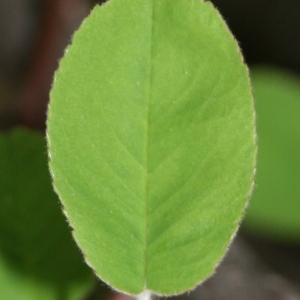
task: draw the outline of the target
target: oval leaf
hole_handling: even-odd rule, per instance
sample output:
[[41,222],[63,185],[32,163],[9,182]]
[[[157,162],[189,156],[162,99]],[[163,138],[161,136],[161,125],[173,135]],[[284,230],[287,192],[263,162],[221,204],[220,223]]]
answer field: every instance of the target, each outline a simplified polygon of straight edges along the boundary
[[137,0],[132,2],[113,0],[101,7],[97,6],[73,38],[73,44],[67,50],[56,75],[49,108],[48,131],[50,166],[55,185],[75,232],[76,239],[85,254],[87,261],[101,278],[117,289],[132,294],[138,294],[146,290],[165,295],[179,293],[192,288],[211,274],[223,255],[238,226],[252,185],[255,156],[254,112],[247,71],[235,42],[221,17],[209,2],[190,0]]
[[259,235],[286,241],[299,241],[300,237],[300,187],[299,183],[300,173],[300,157],[299,153],[300,145],[300,80],[287,73],[274,69],[261,68],[253,70],[251,74],[256,102],[258,119],[257,126],[259,141],[257,187],[254,192],[245,220],[245,224],[247,229]]
[[23,129],[16,129],[10,133],[0,134],[0,283],[1,299],[10,300],[20,299],[25,300],[79,300],[89,292],[94,283],[93,275],[82,261],[81,255],[72,239],[66,223],[60,210],[58,199],[53,190],[47,166],[46,142],[42,135]]

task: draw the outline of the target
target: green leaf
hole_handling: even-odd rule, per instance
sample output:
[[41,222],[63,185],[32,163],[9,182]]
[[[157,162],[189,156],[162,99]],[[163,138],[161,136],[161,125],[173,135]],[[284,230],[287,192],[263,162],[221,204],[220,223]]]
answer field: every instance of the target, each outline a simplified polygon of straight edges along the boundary
[[278,70],[267,68],[258,68],[251,72],[252,77],[257,110],[258,142],[259,147],[258,158],[257,185],[246,216],[245,223],[246,228],[257,234],[286,241],[295,241],[300,239],[300,189],[299,181],[300,175],[300,157],[299,153],[300,145],[300,80],[292,75]]
[[247,71],[237,45],[219,14],[209,2],[189,0],[140,0],[132,1],[112,0],[102,7],[96,6],[74,37],[72,46],[68,48],[56,74],[49,107],[48,134],[50,165],[55,187],[64,206],[78,243],[85,254],[88,264],[94,268],[99,277],[117,289],[135,295],[147,290],[166,295],[187,291],[212,274],[236,231],[244,210],[252,183],[255,155],[254,112]]
[[0,283],[1,299],[10,300],[20,299],[25,300],[70,300],[81,299],[91,288],[94,283],[92,275],[83,262],[80,254],[72,238],[60,209],[59,201],[52,188],[50,177],[47,167],[46,142],[41,135],[21,128],[12,132],[0,135]]

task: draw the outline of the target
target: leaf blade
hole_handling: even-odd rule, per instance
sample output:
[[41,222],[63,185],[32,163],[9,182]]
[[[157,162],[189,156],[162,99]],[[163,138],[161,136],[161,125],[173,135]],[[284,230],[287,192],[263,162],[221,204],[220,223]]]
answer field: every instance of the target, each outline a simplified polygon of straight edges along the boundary
[[[223,21],[211,4],[200,1],[140,1],[126,6],[122,1],[114,0],[95,10],[75,36],[66,56],[61,63],[51,95],[51,103],[49,107],[48,136],[51,158],[51,167],[57,189],[69,215],[79,245],[83,248],[89,262],[96,270],[101,278],[118,289],[133,294],[140,294],[145,288],[160,294],[178,293],[193,287],[212,272],[215,264],[220,260],[242,214],[252,182],[255,152],[253,106],[247,71],[242,62],[237,46]],[[171,257],[173,244],[187,241],[186,231],[191,231],[192,240],[208,231],[198,229],[199,217],[192,213],[194,223],[185,218],[191,212],[199,212],[199,196],[210,199],[202,203],[211,216],[222,218],[215,205],[211,209],[212,197],[221,196],[228,182],[228,175],[239,188],[232,194],[225,189],[227,196],[224,206],[231,204],[223,221],[231,224],[225,230],[219,225],[220,238],[202,273],[195,265],[195,257],[190,255],[190,269],[194,271],[184,282],[180,268],[174,269],[177,260],[187,259],[183,252]],[[179,217],[175,207],[180,204],[184,214],[180,226],[172,225],[172,220]],[[222,165],[235,165],[229,174],[222,171]],[[160,267],[165,262],[165,275],[156,276]],[[91,218],[84,221],[78,216],[78,211]],[[182,203],[186,197],[190,199],[189,206],[183,208]],[[215,159],[220,165],[213,164],[213,170],[206,171]],[[205,193],[200,190],[198,182],[203,182]],[[83,127],[72,127],[80,120]],[[97,228],[97,234],[90,233],[90,228]],[[66,164],[66,157],[73,157],[75,164],[70,160]],[[67,175],[71,166],[74,170],[73,175]],[[237,180],[238,175],[243,175],[247,179]],[[77,88],[84,77],[85,85]],[[89,105],[80,99],[87,97]],[[240,172],[238,166],[242,162],[244,166]],[[171,209],[173,218],[167,218]],[[221,183],[222,189],[214,191]],[[213,184],[206,184],[207,177]],[[107,28],[102,33],[98,28]],[[209,243],[216,237],[212,234]],[[66,179],[72,187],[65,185]],[[93,247],[91,241],[98,242]],[[115,252],[107,249],[120,249]],[[62,128],[66,133],[60,135]],[[83,57],[89,51],[89,57]]]

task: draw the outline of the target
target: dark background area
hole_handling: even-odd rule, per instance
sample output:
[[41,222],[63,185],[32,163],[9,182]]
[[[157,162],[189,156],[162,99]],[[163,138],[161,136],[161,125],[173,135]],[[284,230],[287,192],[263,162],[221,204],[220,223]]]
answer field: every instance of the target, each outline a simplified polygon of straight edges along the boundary
[[[6,130],[18,125],[22,125],[40,130],[45,130],[46,110],[53,74],[57,67],[59,59],[63,54],[65,46],[70,43],[72,32],[79,26],[81,21],[87,14],[96,1],[78,0],[0,0],[0,130]],[[240,231],[238,236],[225,259],[218,269],[217,274],[188,295],[180,296],[179,299],[244,299],[283,299],[292,300],[300,299],[300,244],[285,245],[271,241],[259,239]],[[296,74],[300,75],[300,0],[214,0],[213,2],[220,11],[239,43],[246,61],[250,67],[260,64],[276,66],[286,69]],[[89,298],[97,300],[97,292]],[[114,294],[115,299],[121,299],[120,295]]]
[[[9,127],[16,124],[25,124],[33,127],[44,128],[46,106],[54,70],[58,67],[58,59],[63,55],[63,50],[70,41],[71,35],[96,2],[101,3],[101,1],[75,0],[0,0],[0,87],[2,91],[0,98],[1,128]],[[251,66],[255,64],[270,64],[287,69],[299,74],[300,70],[300,0],[214,0],[213,2],[224,17],[239,43],[247,63]]]

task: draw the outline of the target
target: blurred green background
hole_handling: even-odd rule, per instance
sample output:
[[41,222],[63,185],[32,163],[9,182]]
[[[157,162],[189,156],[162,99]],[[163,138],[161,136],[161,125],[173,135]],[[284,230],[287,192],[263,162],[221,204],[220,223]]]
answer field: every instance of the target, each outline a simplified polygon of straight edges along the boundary
[[244,223],[245,227],[253,234],[257,234],[284,242],[299,242],[300,238],[300,124],[300,81],[298,78],[278,69],[264,68],[253,68],[251,74],[257,117],[258,150],[257,173],[255,187],[246,216]]

